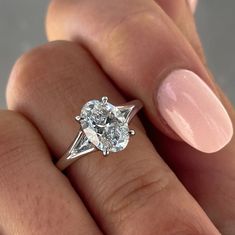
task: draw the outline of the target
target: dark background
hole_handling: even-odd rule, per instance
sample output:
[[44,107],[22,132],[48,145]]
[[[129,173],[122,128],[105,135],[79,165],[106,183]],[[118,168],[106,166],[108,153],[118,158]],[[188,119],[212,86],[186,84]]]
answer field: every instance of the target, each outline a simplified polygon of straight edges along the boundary
[[[44,27],[44,17],[46,13],[46,9],[48,4],[48,0],[0,0],[0,107],[5,107],[5,89],[10,70],[16,59],[23,53],[31,48],[43,43],[46,42]],[[205,48],[209,66],[215,76],[215,78],[235,105],[235,80],[234,76],[235,72],[235,17],[234,13],[235,9],[235,0],[229,0],[223,1],[221,0],[199,0],[199,5],[197,10],[196,17],[199,32],[201,36],[203,44]]]

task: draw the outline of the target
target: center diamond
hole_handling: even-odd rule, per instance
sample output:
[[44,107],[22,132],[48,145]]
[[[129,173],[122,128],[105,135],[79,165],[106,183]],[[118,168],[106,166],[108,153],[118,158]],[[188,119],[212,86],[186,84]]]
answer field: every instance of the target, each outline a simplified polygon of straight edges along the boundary
[[84,105],[81,111],[80,120],[81,126],[85,134],[89,141],[95,145],[95,146],[106,154],[110,152],[117,152],[123,150],[127,146],[129,139],[129,130],[127,121],[122,112],[118,108],[104,100],[101,101],[97,100],[91,100]]

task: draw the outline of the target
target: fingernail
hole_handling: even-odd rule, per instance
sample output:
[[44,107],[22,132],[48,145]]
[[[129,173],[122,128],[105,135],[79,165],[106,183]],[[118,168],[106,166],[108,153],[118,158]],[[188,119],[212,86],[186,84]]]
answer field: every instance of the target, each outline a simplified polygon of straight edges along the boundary
[[196,149],[208,153],[216,152],[222,148],[231,140],[233,133],[233,126],[227,112],[221,102],[205,82],[197,75],[191,71],[187,70],[176,70],[170,74],[163,81],[155,95],[155,99],[158,105],[159,110],[162,116],[168,124],[183,140]]
[[190,8],[193,13],[195,13],[198,1],[199,0],[188,0]]

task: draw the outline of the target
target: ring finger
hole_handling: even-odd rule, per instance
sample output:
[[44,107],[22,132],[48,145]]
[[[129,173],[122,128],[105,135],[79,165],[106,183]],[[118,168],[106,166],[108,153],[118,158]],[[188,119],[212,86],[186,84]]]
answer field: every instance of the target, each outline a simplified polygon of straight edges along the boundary
[[[140,123],[136,120],[132,122],[137,134],[130,142],[126,150],[105,159],[101,158],[99,153],[95,152],[73,164],[68,170],[68,176],[96,220],[107,234],[187,234],[218,234],[216,229],[196,202],[184,188],[167,166],[161,159],[146,136]],[[74,137],[78,128],[73,119],[78,113],[82,105],[91,98],[98,98],[104,95],[108,96],[114,104],[122,104],[124,100],[86,50],[72,43],[64,42],[56,42],[37,49],[20,59],[13,71],[8,88],[8,104],[10,108],[21,112],[29,118],[38,128],[53,152],[57,156],[62,155]]]
[[13,112],[0,110],[0,115],[0,183],[1,187],[0,198],[0,206],[1,210],[0,219],[0,234],[15,235],[40,235],[44,234],[49,235],[62,235],[66,234],[73,235],[81,234],[92,235],[101,235],[100,231],[89,214],[81,200],[80,201],[75,192],[68,181],[55,167],[52,163],[49,152],[45,144],[35,128],[23,116]]

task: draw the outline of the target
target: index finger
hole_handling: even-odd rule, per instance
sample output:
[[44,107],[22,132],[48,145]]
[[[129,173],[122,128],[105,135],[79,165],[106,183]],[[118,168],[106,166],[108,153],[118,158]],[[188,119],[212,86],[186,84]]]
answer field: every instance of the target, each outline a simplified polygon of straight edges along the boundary
[[165,134],[176,139],[181,139],[198,150],[208,153],[216,152],[228,144],[233,134],[233,127],[227,111],[219,99],[218,92],[215,84],[198,56],[189,43],[169,18],[154,1],[131,0],[127,2],[103,0],[101,5],[99,1],[73,0],[55,0],[50,7],[47,24],[49,39],[65,39],[74,40],[86,46],[96,58],[102,67],[114,82],[128,95],[139,98],[144,102],[147,114],[152,123]]

